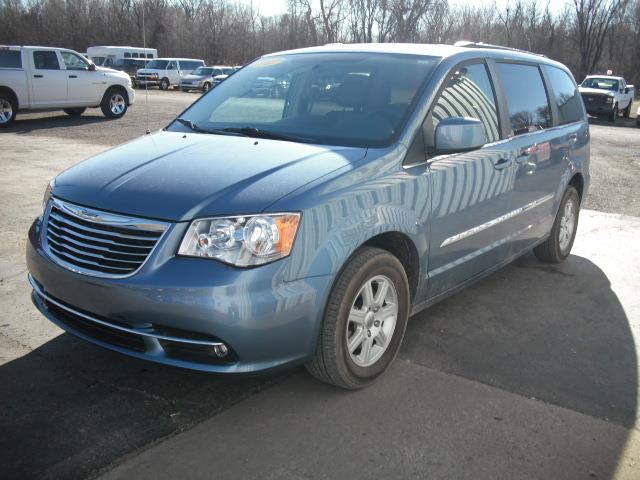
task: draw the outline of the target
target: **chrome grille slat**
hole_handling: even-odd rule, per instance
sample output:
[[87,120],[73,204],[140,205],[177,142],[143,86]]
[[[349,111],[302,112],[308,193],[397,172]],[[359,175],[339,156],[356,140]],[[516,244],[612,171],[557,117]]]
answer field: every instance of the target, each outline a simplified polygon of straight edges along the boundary
[[[56,231],[57,230],[63,231],[66,235],[71,236],[75,238],[80,238],[89,242],[111,245],[118,247],[124,247],[130,249],[139,249],[150,250],[153,246],[134,245],[130,245],[126,243],[113,241],[107,239],[97,238],[82,234],[64,227],[59,226],[55,221],[52,222],[50,217],[49,222],[49,228],[53,227]],[[144,252],[145,254],[148,252]]]
[[55,244],[58,248],[62,248],[70,251],[78,255],[83,255],[98,259],[130,265],[137,265],[138,262],[135,260],[128,261],[115,258],[111,258],[100,254],[96,254],[83,250],[76,248],[59,241],[54,240],[51,236],[48,236],[48,242]]
[[79,242],[69,235],[63,237],[56,233],[54,233],[54,229],[50,228],[48,232],[48,238],[53,237],[53,240],[64,243],[71,243],[77,248],[79,248],[94,251],[105,252],[117,255],[122,255],[128,257],[139,257],[142,261],[148,254],[144,252],[134,253],[109,249],[108,247],[103,247],[91,244],[90,245],[80,242]]
[[143,241],[148,242],[152,242],[157,238],[152,238],[144,236],[135,235],[131,234],[123,234],[109,230],[91,227],[86,226],[81,223],[75,222],[73,220],[62,217],[53,212],[49,216],[55,220],[55,221],[68,224],[78,229],[85,230],[94,233],[120,238]]
[[55,262],[68,269],[88,275],[110,277],[121,277],[131,275],[140,269],[151,253],[168,227],[168,224],[99,211],[71,204],[54,198],[49,203],[45,217],[45,227],[43,237],[43,244],[48,254]]

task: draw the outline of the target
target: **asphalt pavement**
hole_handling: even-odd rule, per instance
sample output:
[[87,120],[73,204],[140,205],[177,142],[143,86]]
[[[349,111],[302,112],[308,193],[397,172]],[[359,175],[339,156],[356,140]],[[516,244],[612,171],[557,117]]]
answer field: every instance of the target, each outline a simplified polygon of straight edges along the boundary
[[96,109],[74,120],[59,112],[21,115],[12,128],[0,134],[4,151],[0,193],[0,478],[86,478],[104,474],[109,478],[303,478],[363,478],[373,476],[399,478],[640,478],[640,450],[637,425],[638,367],[640,256],[635,248],[640,238],[637,174],[640,167],[640,132],[630,120],[613,125],[592,122],[592,182],[573,255],[561,266],[542,265],[530,255],[411,319],[399,360],[378,384],[361,392],[347,393],[314,382],[300,369],[273,376],[220,377],[150,364],[112,353],[77,340],[46,321],[31,305],[24,261],[26,230],[40,210],[45,186],[53,175],[89,156],[163,126],[197,98],[197,94],[149,91],[149,109],[145,108],[143,91],[139,91],[138,101],[121,121],[106,121]]

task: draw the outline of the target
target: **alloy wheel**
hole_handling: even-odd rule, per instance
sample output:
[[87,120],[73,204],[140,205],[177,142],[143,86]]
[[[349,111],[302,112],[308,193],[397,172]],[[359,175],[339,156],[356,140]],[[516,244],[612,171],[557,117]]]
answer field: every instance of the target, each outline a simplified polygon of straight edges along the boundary
[[12,106],[8,101],[4,99],[0,99],[0,124],[4,124],[9,122],[13,115],[13,110]]
[[387,276],[379,275],[366,281],[359,290],[351,307],[347,321],[346,332],[346,342],[347,350],[352,361],[360,367],[368,367],[376,363],[386,351],[392,339],[398,316],[398,298],[396,289],[392,281]]
[[566,252],[571,242],[574,232],[576,219],[575,208],[573,200],[569,199],[565,204],[562,216],[560,220],[559,239],[559,246],[562,252]]
[[121,115],[124,111],[126,107],[126,103],[124,98],[122,94],[118,93],[114,93],[110,99],[110,108],[111,112],[115,115]]

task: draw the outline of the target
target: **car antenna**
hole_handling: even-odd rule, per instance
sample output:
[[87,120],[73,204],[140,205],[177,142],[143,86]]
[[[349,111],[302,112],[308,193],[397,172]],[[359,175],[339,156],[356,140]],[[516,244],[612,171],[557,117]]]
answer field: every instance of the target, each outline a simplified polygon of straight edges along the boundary
[[[143,49],[145,57],[145,70],[148,63],[148,55],[146,49],[146,41],[145,18],[145,4],[144,0],[141,2],[142,6],[142,27],[143,45]],[[145,81],[145,102],[146,124],[146,134],[150,134],[149,115],[148,92],[148,82]]]

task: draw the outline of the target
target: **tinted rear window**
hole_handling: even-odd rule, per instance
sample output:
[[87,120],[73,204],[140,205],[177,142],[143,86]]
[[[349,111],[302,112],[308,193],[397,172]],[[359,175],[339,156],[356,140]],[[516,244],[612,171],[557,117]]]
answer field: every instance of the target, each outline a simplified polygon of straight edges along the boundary
[[497,68],[502,80],[508,103],[508,110],[511,128],[510,136],[524,134],[544,129],[551,126],[551,119],[549,103],[541,74],[537,66],[530,65],[503,63],[497,63]]
[[21,53],[20,51],[10,50],[0,50],[0,68],[22,68]]
[[582,120],[584,116],[582,100],[577,88],[574,82],[566,72],[555,67],[545,66],[546,72],[549,78],[554,95],[559,115],[559,124],[566,124]]
[[36,69],[47,70],[59,70],[60,68],[59,62],[55,51],[34,51],[33,53],[34,65]]

